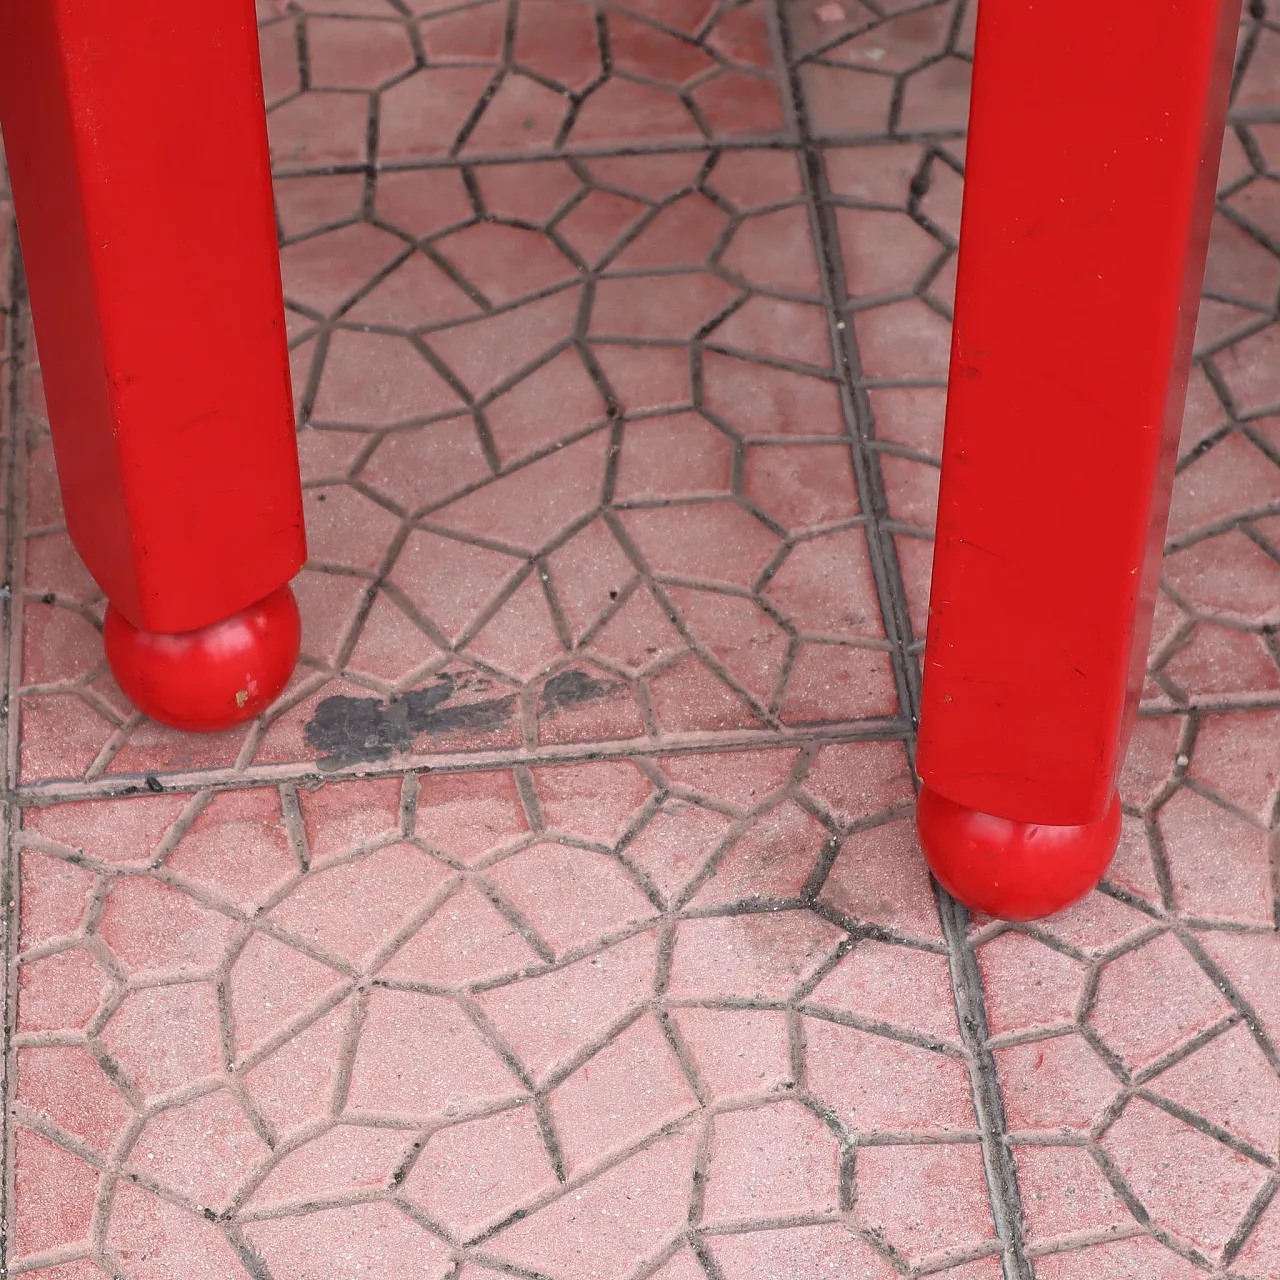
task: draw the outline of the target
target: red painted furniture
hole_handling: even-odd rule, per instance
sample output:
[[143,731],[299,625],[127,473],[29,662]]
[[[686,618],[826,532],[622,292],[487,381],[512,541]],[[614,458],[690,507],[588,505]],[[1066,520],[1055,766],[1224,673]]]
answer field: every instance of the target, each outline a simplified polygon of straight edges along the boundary
[[[1119,836],[1115,782],[1140,689],[1189,359],[1238,15],[1238,0],[984,0],[980,10],[947,427],[919,747],[921,841],[936,875],[964,903],[1019,919],[1047,913],[1083,895],[1100,878]],[[111,603],[104,639],[121,687],[156,719],[189,728],[215,728],[256,715],[283,688],[298,653],[298,617],[287,585],[305,553],[253,2],[229,0],[195,10],[158,0],[4,0],[0,5],[0,105],[69,532]]]
[[163,0],[1,0],[0,5],[0,113],[68,530],[76,547],[110,602],[105,631],[108,659],[120,686],[139,707],[166,723],[197,730],[222,727],[257,715],[285,687],[299,651],[298,613],[287,584],[305,559],[305,541],[253,0],[226,0],[196,8]]
[[982,0],[979,10],[946,430],[918,752],[920,836],[933,873],[963,903],[1019,920],[1047,914],[1080,898],[1100,880],[1119,839],[1117,777],[1140,695],[1185,393],[1239,18],[1239,0],[1089,0],[1072,4],[1027,0]]

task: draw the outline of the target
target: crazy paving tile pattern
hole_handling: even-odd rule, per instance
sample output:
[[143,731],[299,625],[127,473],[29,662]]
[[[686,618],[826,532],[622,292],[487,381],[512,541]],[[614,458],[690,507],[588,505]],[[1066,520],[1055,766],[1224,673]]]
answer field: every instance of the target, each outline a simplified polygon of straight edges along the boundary
[[65,538],[20,274],[0,273],[3,448],[18,433],[10,490],[9,933],[13,950],[4,1217],[9,1274],[48,1280],[767,1280],[945,1275],[952,1280],[1261,1280],[1280,1274],[1280,836],[1280,27],[1259,3],[1246,16],[1144,709],[1123,776],[1125,839],[1103,889],[1071,912],[1030,927],[971,918],[930,886],[912,832],[911,718],[925,616],[960,202],[973,5],[844,0],[651,0],[596,5],[570,0],[258,0],[312,559],[298,580],[306,652],[294,686],[256,726],[207,739],[177,736],[136,717],[105,674],[99,635],[102,601]]

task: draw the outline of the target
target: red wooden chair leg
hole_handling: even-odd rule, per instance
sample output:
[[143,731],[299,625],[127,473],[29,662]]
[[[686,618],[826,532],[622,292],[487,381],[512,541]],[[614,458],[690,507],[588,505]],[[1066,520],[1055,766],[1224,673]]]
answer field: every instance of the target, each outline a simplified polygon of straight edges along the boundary
[[185,728],[213,729],[255,716],[281,691],[297,659],[299,626],[289,583],[306,554],[253,0],[219,0],[200,6],[141,0],[121,4],[58,0],[6,0],[0,7],[0,113],[69,534],[111,604],[105,629],[109,661],[124,692],[156,719]]
[[1100,879],[1119,839],[1117,778],[1141,687],[1197,311],[1239,13],[1239,0],[1046,3],[1041,0],[983,0],[979,13],[947,419],[919,742],[919,831],[929,864],[946,888],[969,906],[1017,920],[1050,913],[1084,896]]

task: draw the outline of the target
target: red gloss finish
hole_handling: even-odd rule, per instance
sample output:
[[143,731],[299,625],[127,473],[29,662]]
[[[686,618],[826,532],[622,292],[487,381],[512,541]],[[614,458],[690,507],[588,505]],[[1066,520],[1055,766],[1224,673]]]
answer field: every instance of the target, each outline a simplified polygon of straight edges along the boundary
[[300,649],[301,628],[297,604],[290,587],[285,586],[241,612],[199,629],[173,635],[138,630],[113,605],[108,609],[104,629],[105,652],[114,678],[136,707],[156,721],[186,731],[215,732],[252,719],[268,707],[284,689],[294,669]]
[[247,0],[192,6],[158,0],[92,4],[83,0],[4,0],[0,5],[0,116],[69,532],[88,568],[119,614],[149,632],[185,632],[228,618],[292,579],[306,554],[254,4]]
[[933,874],[948,892],[971,908],[1014,921],[1032,920],[1066,908],[1087,895],[1102,877],[1118,845],[1122,810],[1115,796],[1102,821],[1072,826],[1023,823],[983,813],[958,805],[925,787],[917,800],[917,825],[922,847]]
[[[1069,6],[1026,0],[985,0],[979,11],[948,403],[917,765],[927,789],[969,810],[1039,827],[1084,827],[1108,819],[1141,686],[1193,341],[1239,14],[1239,0],[1089,0]],[[962,855],[942,845],[967,827],[957,821],[932,831],[933,857],[947,867]],[[958,896],[999,916],[1015,909],[971,884]]]

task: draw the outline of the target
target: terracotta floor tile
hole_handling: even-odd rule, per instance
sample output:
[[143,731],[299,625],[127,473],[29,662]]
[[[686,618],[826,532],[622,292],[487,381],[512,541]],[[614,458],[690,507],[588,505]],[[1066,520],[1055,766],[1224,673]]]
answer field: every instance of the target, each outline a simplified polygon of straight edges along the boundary
[[[443,154],[507,155],[619,143],[778,136],[785,128],[765,17],[759,6],[710,15],[710,22],[681,30],[664,29],[671,16],[640,19],[621,12],[572,11],[537,0],[524,0],[513,13],[514,38],[508,48],[503,41],[505,10],[497,4],[480,4],[444,13],[427,4],[419,21],[403,18],[381,4],[338,16],[303,14],[298,22],[265,27],[264,49],[278,156],[286,164],[300,165],[353,157],[355,115],[376,119],[380,160],[418,159]],[[298,46],[308,53],[306,88],[299,94]],[[346,125],[348,142],[332,140],[334,122]],[[417,35],[427,64],[414,51],[411,35]]]
[[20,856],[21,894],[21,912],[20,927],[25,947],[36,946],[75,931],[86,911],[88,894],[94,883],[94,877],[87,871],[27,849]]
[[626,1149],[698,1108],[698,1101],[671,1046],[655,1018],[648,1014],[627,1028],[556,1087],[548,1097],[549,1115],[559,1135],[566,1171],[570,1176],[618,1151]]
[[[535,1209],[553,1186],[549,1173],[623,1155],[625,1169],[647,1160],[646,1150],[628,1157],[629,1150],[684,1116],[701,1125],[698,1088],[745,1100],[775,1097],[791,1083],[790,1053],[781,1014],[728,1009],[716,1015],[770,1025],[771,1049],[754,1033],[726,1056],[723,1034],[706,1041],[713,1009],[676,1008],[676,1038],[669,1040],[651,1014],[636,1015],[651,997],[657,975],[653,939],[643,936],[600,950],[543,977],[521,977],[485,992],[486,974],[463,966],[441,976],[457,990],[478,987],[478,1004],[488,1018],[476,1023],[452,1000],[415,989],[395,990],[375,984],[354,1021],[344,1012],[342,975],[259,933],[248,945],[232,943],[228,990],[234,1052],[248,1055],[241,1095],[220,1084],[215,1034],[225,1016],[205,983],[145,989],[127,997],[100,1037],[122,1068],[126,1085],[152,1091],[199,1080],[201,1092],[176,1095],[142,1126],[125,1162],[196,1205],[235,1205],[247,1240],[277,1271],[306,1275],[316,1248],[345,1248],[344,1258],[409,1257],[417,1268],[434,1266],[440,1244],[402,1211],[382,1206],[320,1207],[295,1240],[281,1234],[279,1212],[300,1199],[387,1186],[414,1130],[448,1102],[475,1116],[430,1140],[414,1168],[433,1169],[445,1154],[444,1135],[456,1133],[460,1143],[423,1199],[419,1174],[404,1183],[405,1201],[462,1238],[521,1205],[534,1205],[527,1239],[509,1227],[487,1245],[496,1257],[522,1262],[553,1247],[541,1226],[553,1209]],[[838,1141],[822,1121],[797,1101],[732,1113],[714,1123],[706,1219],[738,1222],[818,1203],[836,1209]],[[307,885],[324,895],[334,872],[386,862],[385,875],[411,876],[425,855],[387,835],[388,825],[402,823],[397,789],[382,783],[334,783],[306,799],[307,845],[323,856],[265,917],[297,932],[297,921],[284,921],[281,906],[306,900]],[[564,827],[566,802],[613,788],[615,819],[599,832],[616,840],[652,789],[634,766],[602,765],[538,774],[540,824],[545,806]],[[278,799],[250,800],[254,793],[230,793],[238,808],[217,804],[218,826],[208,825],[213,806],[189,813],[164,856],[196,867],[208,830],[237,831],[258,844],[278,823]],[[503,1189],[486,1202],[464,1192],[467,1179],[484,1172],[484,1158],[469,1132],[504,1125],[522,1113],[527,1155],[500,1165]],[[778,920],[781,972],[801,978],[827,955],[841,932],[804,912]],[[661,1246],[624,1217],[591,1248],[619,1258]],[[808,1037],[809,1079],[819,1098],[847,1076],[820,1036]],[[28,1105],[60,1126],[67,1113],[55,1090],[23,1057]],[[796,766],[792,752],[758,756],[756,785],[741,796],[748,802],[785,782]],[[544,1062],[553,1067],[547,1092],[549,1130],[529,1118],[522,1069],[542,1076]],[[126,1198],[107,1239],[125,1241],[154,1219],[154,1210]],[[129,1111],[109,1106],[107,1093],[85,1120],[68,1117],[77,1130],[89,1123],[102,1146]],[[377,981],[413,987],[441,980],[431,972],[397,971],[392,964]],[[299,1084],[320,1087],[309,1130],[297,1130]],[[383,1128],[315,1129],[328,1113],[352,1120],[376,1116]],[[262,1075],[295,1043],[305,1054],[289,1075]],[[776,933],[768,916],[740,918],[757,945]],[[608,974],[608,960],[625,952],[635,958],[621,990]],[[217,1233],[181,1246],[195,1259],[218,1256]],[[270,1156],[259,1128],[264,1123],[295,1135]],[[678,944],[670,991],[678,996],[691,960]],[[684,786],[717,785],[711,761],[697,772],[683,770]],[[946,1095],[928,1074],[918,1081],[935,1112]],[[764,1123],[771,1169],[759,1165],[752,1136]],[[551,1042],[528,1036],[553,1015],[563,1028]],[[418,938],[459,899],[455,895],[434,906]],[[765,825],[761,850],[794,836]],[[470,789],[478,798],[505,794],[478,775],[466,775],[484,784]],[[687,919],[679,928],[694,940],[712,920]],[[522,1014],[510,1019],[511,995],[527,987]],[[960,1088],[961,1107],[967,1104],[964,1068],[952,1062]],[[523,968],[540,965],[536,954],[521,943]],[[170,1251],[178,1229],[171,1224],[158,1247]],[[817,1168],[806,1154],[814,1144],[827,1154]],[[352,953],[368,954],[367,930],[356,939]],[[148,877],[128,876],[121,885],[153,883],[160,870]],[[313,1065],[338,1065],[328,1076],[308,1076]],[[590,1183],[604,1194],[610,1185],[608,1170]],[[426,1044],[438,1044],[448,1057],[423,1057]],[[166,1031],[182,1027],[180,1043],[165,1046]],[[444,850],[453,842],[446,827],[434,836]],[[344,938],[361,919],[345,911]],[[411,911],[413,890],[392,892]],[[457,1181],[457,1208],[449,1208],[450,1179]],[[341,895],[378,899],[384,890]],[[126,1016],[135,1005],[146,1014],[141,1021]],[[498,919],[481,896],[469,899]],[[589,926],[597,932],[610,926],[603,917]],[[899,1046],[928,1060],[937,1054]]]
[[911,292],[920,278],[942,253],[942,244],[903,212],[840,208],[836,212],[845,276],[850,297],[862,300]]
[[802,897],[807,884],[834,850],[833,834],[815,818],[790,801],[760,815],[743,837],[732,844],[717,861],[715,878],[702,885],[688,901],[693,908],[755,904]]
[[347,987],[342,972],[309,958],[263,934],[256,934],[250,938],[232,962],[228,982],[233,1058],[242,1059],[268,1041],[277,1041],[281,1032],[287,1032],[295,1021],[312,1013],[316,1007],[332,1004],[331,993],[340,996]]
[[588,850],[580,850],[556,843],[538,843],[504,861],[486,875],[485,881],[510,904],[534,933],[554,953],[561,955],[601,936],[615,934],[653,918],[656,908],[614,858]]
[[[546,746],[895,715],[888,659],[791,643],[790,628],[843,638],[880,635],[873,590],[860,556],[836,565],[856,530],[820,531],[859,512],[857,488],[843,445],[741,449],[734,438],[846,435],[836,385],[746,358],[706,354],[705,384],[689,382],[691,337],[742,296],[735,272],[756,288],[794,287],[776,267],[811,247],[792,160],[770,152],[735,151],[710,169],[721,185],[697,192],[706,164],[695,154],[603,158],[589,169],[530,170],[547,178],[525,191],[511,165],[469,170],[474,192],[500,213],[482,222],[447,168],[431,190],[406,171],[379,177],[373,208],[424,243],[418,253],[395,233],[358,218],[289,245],[285,264],[290,299],[304,312],[339,316],[327,343],[298,338],[311,354],[300,378],[313,564],[302,589],[308,661],[295,697],[255,729],[194,747],[127,719],[127,705],[100,690],[91,588],[71,562],[42,571],[63,609],[33,602],[27,613],[24,778],[58,776],[47,736],[57,733],[78,774],[251,769],[247,761],[352,763],[355,747],[315,748],[332,737],[323,720],[383,715],[376,702],[360,703],[344,682],[432,699],[450,649],[465,657],[452,679],[455,698],[499,672],[534,701],[532,740]],[[621,185],[641,217],[639,237],[603,249],[604,274],[585,300],[553,226],[569,200],[590,194],[583,181]],[[821,309],[754,294],[721,326],[726,344],[826,367],[831,353]],[[746,587],[754,596],[666,594],[641,618],[648,595],[624,596],[629,580],[648,571],[698,584]],[[501,731],[445,733],[425,710],[426,750],[519,742],[515,703],[503,703]],[[375,757],[402,754],[422,735],[374,730]],[[623,680],[574,663],[572,645],[626,671]],[[860,597],[854,620],[827,602],[852,587]],[[677,418],[638,417],[675,399],[690,406]],[[594,586],[601,558],[618,566],[616,580]],[[586,524],[598,546],[571,557]],[[772,208],[779,181],[791,194],[787,210]],[[390,569],[389,587],[375,594],[366,582]],[[55,645],[46,618],[72,630]],[[458,702],[444,718],[475,717]],[[582,347],[585,332],[612,340]],[[690,649],[712,665],[677,659]],[[743,621],[760,635],[743,645]],[[787,561],[767,586],[761,574]]]
[[697,1079],[711,1102],[780,1092],[793,1086],[786,1017],[782,1012],[744,1009],[727,1010],[691,1007],[674,1011],[672,1020],[687,1051],[691,1056]]
[[776,748],[769,750],[723,753],[705,752],[696,754],[673,756],[662,761],[663,774],[672,784],[743,811],[754,809],[786,785],[801,760],[794,749]]
[[806,1020],[805,1034],[810,1057],[808,1086],[815,1098],[835,1115],[850,1133],[945,1133],[960,1130],[973,1132],[974,1124],[966,1063],[928,1049],[816,1018]]
[[105,1243],[134,1276],[149,1280],[163,1280],[172,1258],[180,1257],[185,1274],[204,1280],[234,1274],[239,1262],[237,1254],[223,1232],[200,1216],[122,1180],[116,1188],[115,1209]]
[[161,1187],[178,1194],[204,1210],[225,1212],[235,1189],[254,1167],[270,1155],[270,1150],[229,1091],[223,1090],[205,1096],[183,1107],[160,1111],[145,1123],[129,1156],[127,1168],[136,1174],[153,1179]]
[[815,61],[803,66],[800,73],[811,126],[820,137],[829,138],[881,135],[887,131],[895,87],[894,78],[871,69],[856,68]]
[[[1161,808],[1157,820],[1172,875],[1175,900],[1184,914],[1201,917],[1225,919],[1268,927],[1273,923],[1274,907],[1267,833],[1185,787]],[[1234,855],[1227,861],[1209,851],[1230,848]]]
[[1086,968],[1070,957],[1062,954],[1019,932],[1010,931],[981,946],[977,952],[987,998],[988,1027],[993,1034],[1025,1030],[1034,1026],[1060,1024],[1074,1020],[1086,976]]
[[[647,1147],[579,1188],[571,1184],[545,1207],[498,1233],[484,1248],[488,1256],[535,1271],[565,1276],[569,1280],[588,1280],[595,1274],[625,1274],[656,1252],[686,1224],[689,1191],[693,1177],[693,1145],[688,1135],[676,1134]],[[601,1230],[602,1219],[609,1223],[607,1230]]]
[[311,1126],[328,1119],[335,1088],[342,1080],[343,1048],[351,1020],[349,1008],[343,1003],[304,1025],[290,1038],[270,1052],[260,1050],[255,1063],[243,1071],[241,1077],[248,1097],[266,1122],[282,1135],[295,1132],[304,1125]]
[[137,989],[125,995],[101,1031],[101,1045],[116,1063],[122,1079],[141,1095],[158,1095],[216,1074],[221,1065],[217,994],[212,982],[188,982],[174,985]]
[[1079,1035],[1067,1034],[995,1050],[994,1058],[1005,1101],[1007,1123],[1012,1131],[1088,1129],[1102,1108],[1111,1102],[1121,1084],[1089,1042]]
[[[1001,1277],[997,1220],[1021,1223],[1011,1257],[1042,1280],[1187,1280],[1204,1272],[1160,1239],[1251,1280],[1280,1268],[1280,1214],[1268,1196],[1280,1123],[1280,963],[1274,878],[1280,536],[1276,364],[1280,131],[1246,120],[1228,135],[1143,710],[1123,777],[1124,839],[1103,889],[1061,916],[1021,929],[959,919],[929,881],[912,827],[909,692],[927,615],[975,6],[935,3],[488,0],[258,0],[311,562],[299,579],[305,659],[285,698],[254,726],[197,740],[139,720],[104,671],[99,634],[104,603],[65,534],[33,342],[24,321],[0,343],[0,467],[15,466],[22,545],[13,549],[16,998],[7,1102],[13,1110],[10,1267],[39,1280],[546,1276],[551,1280]],[[1280,60],[1276,35],[1252,17],[1236,105],[1273,110]],[[0,258],[9,263],[8,204],[0,193]]]
[[1130,1188],[1156,1223],[1211,1255],[1217,1254],[1225,1244],[1266,1178],[1266,1166],[1234,1151],[1156,1107],[1135,1098],[1101,1142]]
[[[355,860],[320,866],[271,909],[269,919],[278,930],[321,953],[358,966],[387,944],[406,923],[427,907],[450,878],[448,867],[410,844],[385,846]],[[396,904],[393,910],[386,909],[389,902]]]
[[945,1250],[994,1244],[994,1232],[985,1193],[980,1147],[975,1143],[962,1144],[879,1146],[860,1149],[857,1159],[859,1198],[854,1218],[876,1233],[913,1264]]
[[694,87],[690,92],[690,96],[707,128],[716,136],[781,133],[785,127],[782,107],[770,76],[727,69],[719,75]]
[[47,1118],[61,1130],[84,1142],[101,1157],[108,1154],[117,1135],[131,1117],[131,1108],[100,1065],[82,1045],[45,1045],[25,1047],[17,1052],[20,1078],[15,1094],[18,1101]]
[[1053,1254],[1036,1261],[1037,1276],[1049,1280],[1118,1280],[1192,1280],[1203,1273],[1197,1266],[1148,1237],[1140,1237],[1120,1242],[1098,1245],[1077,1251]]
[[628,865],[637,869],[663,900],[669,901],[677,897],[722,845],[731,829],[732,821],[728,816],[701,808],[679,800],[671,800],[664,805],[625,847],[624,856]]
[[430,1137],[404,1183],[406,1198],[463,1240],[472,1236],[482,1227],[504,1219],[519,1205],[552,1190],[557,1183],[538,1124],[531,1107],[523,1106],[490,1117],[442,1128]]
[[886,1280],[895,1274],[889,1263],[847,1228],[837,1223],[737,1235],[716,1236],[709,1243],[709,1250],[723,1274],[736,1280],[759,1280],[776,1275],[848,1276],[863,1280]]
[[839,1207],[838,1179],[840,1154],[837,1140],[817,1116],[793,1100],[783,1100],[758,1108],[731,1111],[717,1116],[712,1124],[704,1215],[706,1222],[716,1225],[750,1219],[782,1218],[798,1213],[831,1213]]
[[[850,824],[908,801],[912,795],[912,779],[906,753],[900,742],[858,744],[831,744],[820,749],[804,781],[806,792],[824,803],[843,824]],[[856,770],[850,767],[855,758],[859,762]]]
[[1247,1027],[1237,1026],[1152,1079],[1151,1088],[1155,1093],[1200,1116],[1220,1130],[1264,1153],[1275,1149],[1280,1133],[1280,1083]]
[[245,1201],[254,1211],[269,1205],[295,1203],[311,1195],[330,1196],[386,1186],[403,1160],[410,1136],[402,1131],[341,1125],[336,1126],[310,1141],[293,1147]]
[[567,670],[546,679],[536,699],[539,744],[583,744],[600,740],[636,741],[651,727],[639,703],[637,691],[623,681],[608,678],[609,673],[597,667],[586,666]]
[[99,1010],[112,985],[111,980],[91,954],[83,947],[71,946],[44,957],[37,958],[27,957],[19,970],[17,983],[24,1002],[18,1024],[23,1031],[68,1030],[83,1027]]
[[1150,934],[1154,928],[1151,919],[1135,902],[1121,900],[1100,892],[1088,896],[1078,904],[1059,913],[1038,928],[1037,933],[1048,941],[1079,951],[1091,958],[1139,941],[1141,936]]
[[547,1077],[553,1068],[570,1065],[584,1049],[607,1037],[620,1023],[629,1022],[651,994],[655,941],[651,933],[625,940],[584,959],[479,993],[477,1003],[537,1079]]
[[[1220,992],[1171,934],[1165,934],[1133,951],[1125,952],[1106,966],[1099,980],[1097,997],[1089,1021],[1105,1043],[1131,1068],[1145,1067],[1198,1031],[1209,1026],[1230,1011]],[[1133,1010],[1144,1006],[1146,1014],[1140,1022],[1134,1021]]]
[[87,1240],[99,1182],[96,1170],[66,1150],[33,1133],[20,1129],[16,1134],[14,1157],[16,1172],[14,1192],[19,1219],[11,1249],[16,1257],[36,1255]]
[[282,1280],[306,1280],[311,1275],[325,1270],[337,1280],[355,1280],[362,1275],[404,1269],[424,1280],[441,1280],[453,1266],[446,1245],[389,1204],[371,1204],[321,1210],[308,1215],[299,1223],[290,1217],[251,1224],[245,1232],[255,1249]]
[[846,836],[821,893],[821,902],[839,914],[841,918],[877,925],[900,935],[931,941],[941,940],[941,930],[931,882],[918,851],[914,829],[908,820],[897,820]]
[[909,1034],[955,1045],[959,1037],[947,957],[941,954],[867,939],[854,948],[810,993],[808,1005],[901,1028]]
[[771,914],[732,915],[694,919],[683,924],[673,959],[669,991],[674,997],[724,1001],[742,999],[782,1002],[829,958],[839,940],[840,931],[819,918],[798,910]]
[[838,387],[834,383],[800,373],[755,363],[743,358],[710,351],[704,356],[705,404],[716,418],[748,437],[800,435],[839,435],[848,430],[840,416]]
[[1278,1219],[1274,1197],[1236,1258],[1236,1264],[1243,1274],[1264,1275],[1280,1261],[1280,1233],[1277,1229]]
[[1132,1227],[1134,1219],[1087,1149],[1068,1146],[1023,1146],[1015,1151],[1021,1198],[1026,1216],[1025,1230],[1028,1241],[1037,1244],[1044,1240],[1080,1232]]

